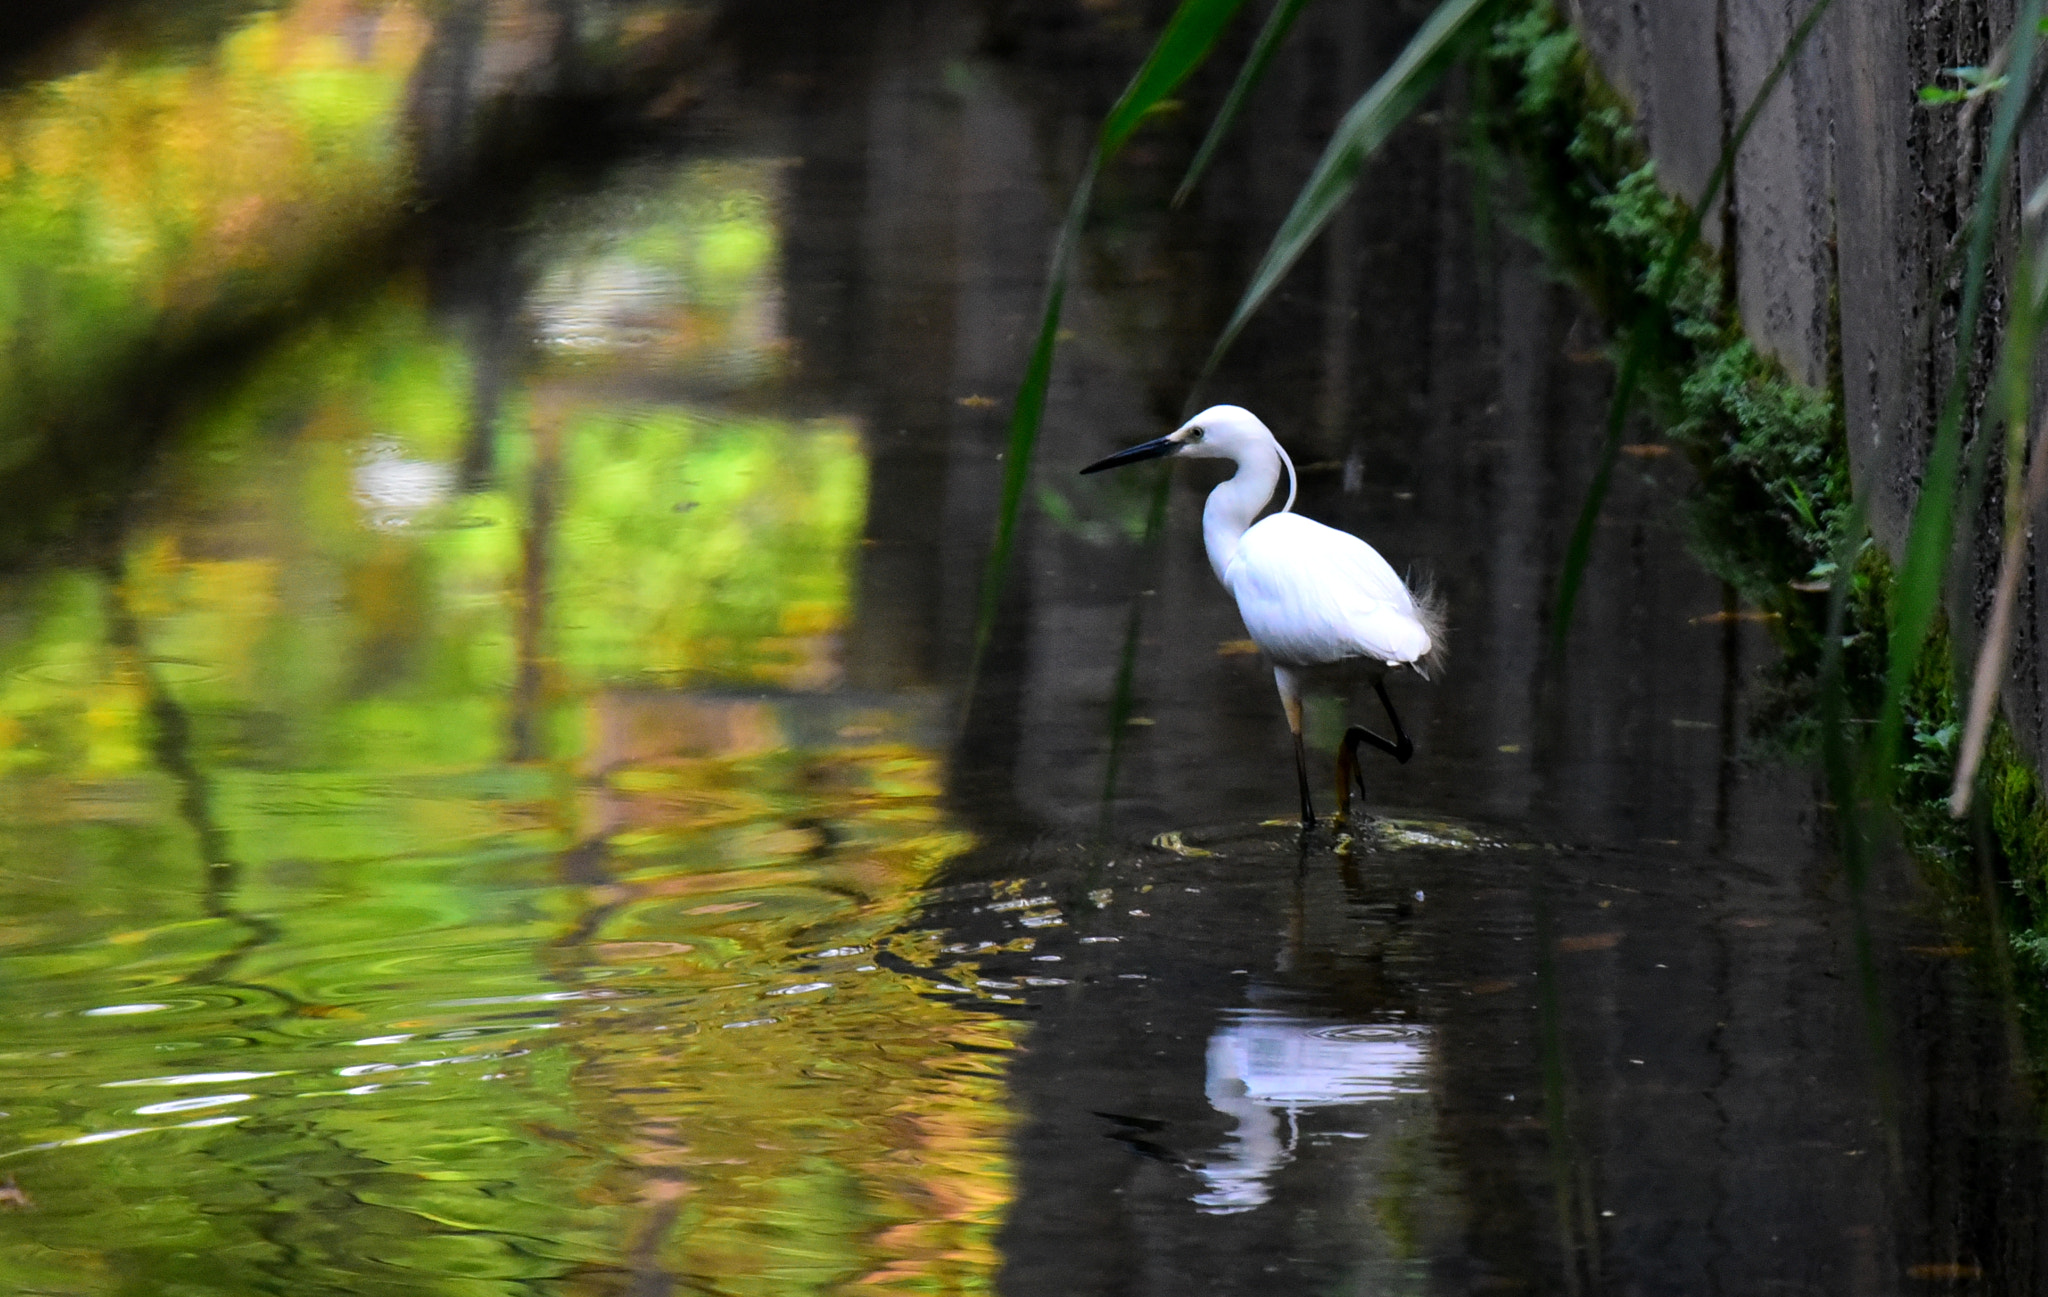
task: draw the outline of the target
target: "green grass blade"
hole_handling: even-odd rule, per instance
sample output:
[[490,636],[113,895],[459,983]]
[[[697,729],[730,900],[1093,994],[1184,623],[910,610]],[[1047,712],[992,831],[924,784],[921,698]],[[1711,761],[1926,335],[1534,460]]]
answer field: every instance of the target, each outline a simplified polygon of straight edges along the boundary
[[1821,728],[1823,768],[1837,829],[1837,847],[1849,896],[1852,944],[1865,1031],[1889,1161],[1895,1170],[1902,1165],[1897,1089],[1891,1064],[1888,1020],[1875,958],[1867,901],[1873,855],[1873,790],[1857,760],[1858,752],[1850,737],[1845,648],[1849,605],[1856,579],[1857,559],[1867,528],[1865,504],[1854,500],[1834,554],[1837,574],[1829,592],[1820,681]]
[[1830,588],[1822,649],[1820,696],[1823,768],[1839,825],[1839,850],[1850,887],[1861,890],[1868,876],[1869,846],[1860,805],[1864,793],[1855,768],[1855,755],[1849,740],[1845,648],[1849,602],[1856,577],[1857,557],[1866,524],[1866,512],[1862,501],[1852,501],[1850,516],[1833,554],[1837,574]]
[[[1105,829],[1115,796],[1121,768],[1123,751],[1136,701],[1136,669],[1142,634],[1145,599],[1141,597],[1131,600],[1109,716],[1109,749],[1101,798]],[[1143,540],[1148,551],[1163,531],[1170,497],[1171,472],[1169,466],[1161,465],[1157,471],[1148,505]]]
[[1065,294],[1067,271],[1098,171],[1092,162],[1074,193],[1049,266],[1047,295],[1036,340],[1013,406],[1007,434],[1004,480],[996,529],[983,574],[970,676],[977,675],[992,634],[1014,547],[1016,531],[1044,409]]
[[1260,81],[1308,0],[1279,0],[1262,28],[1248,57],[1171,201],[1171,206],[1176,209],[1182,206],[1204,174],[1216,151],[1240,114],[1244,102]]
[[1148,57],[1104,121],[1095,148],[1071,200],[1056,239],[1049,269],[1047,291],[1034,346],[1012,407],[1007,436],[1004,480],[997,522],[982,581],[967,693],[969,697],[992,635],[1015,544],[1018,523],[1042,421],[1070,267],[1097,178],[1102,169],[1143,121],[1207,58],[1223,28],[1244,0],[1183,0]]
[[1211,373],[1246,324],[1313,241],[1349,195],[1365,162],[1418,106],[1446,72],[1468,38],[1484,30],[1483,20],[1495,12],[1499,0],[1443,0],[1393,63],[1345,115],[1275,237],[1206,363],[1202,375]]
[[[2004,403],[2005,438],[2003,542],[1991,607],[1971,673],[1963,733],[1957,752],[1949,805],[1953,818],[1966,816],[2011,651],[2018,587],[2025,564],[2028,524],[2048,490],[2048,452],[2039,446],[2040,434],[2033,430],[2032,399],[2033,370],[2044,317],[2044,303],[2037,287],[2044,248],[2023,248],[2013,277],[2017,291],[2009,295],[2009,318],[2000,361],[1999,386]],[[1981,471],[1976,471],[1963,498],[1977,500],[1982,489]],[[1987,459],[1991,437],[1980,436],[1976,459]],[[2028,453],[2030,437],[2037,444],[2033,454]]]
[[1621,448],[1631,397],[1648,356],[1647,330],[1639,329],[1633,334],[1618,372],[1614,397],[1610,402],[1605,435],[1597,464],[1568,546],[1560,576],[1552,628],[1552,651],[1554,658],[1562,655],[1574,604],[1590,560],[1592,542]]
[[1834,0],[1815,0],[1756,92],[1720,154],[1666,261],[1659,266],[1649,286],[1648,302],[1630,327],[1630,339],[1611,400],[1602,452],[1586,494],[1560,576],[1552,626],[1552,654],[1561,654],[1591,551],[1591,543],[1617,461],[1623,431],[1649,351],[1651,340],[1669,326],[1662,316],[1677,273],[1697,245],[1705,215],[1724,186],[1741,147],[1766,103]]
[[1243,0],[1183,0],[1136,76],[1105,119],[1098,138],[1096,166],[1107,164],[1147,116],[1153,113],[1208,56],[1223,29],[1242,6]]
[[[1879,778],[1889,779],[1903,735],[1903,700],[1938,606],[1953,542],[1968,375],[1982,315],[1989,261],[2004,194],[2005,178],[2031,96],[2009,94],[2001,96],[1973,210],[1963,298],[1957,326],[1956,356],[1907,539],[1905,561],[1895,587],[1885,694],[1874,741]],[[2015,19],[2008,67],[2014,86],[2031,86],[2040,32],[2042,0],[2021,0]]]

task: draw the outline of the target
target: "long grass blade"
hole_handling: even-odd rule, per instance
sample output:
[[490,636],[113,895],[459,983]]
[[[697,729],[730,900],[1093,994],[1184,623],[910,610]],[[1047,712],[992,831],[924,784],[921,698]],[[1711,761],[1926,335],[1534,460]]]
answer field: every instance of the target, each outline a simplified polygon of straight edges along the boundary
[[1867,517],[1863,501],[1855,500],[1833,556],[1837,575],[1830,588],[1822,655],[1820,694],[1823,767],[1838,834],[1837,845],[1849,894],[1852,940],[1864,1022],[1889,1162],[1895,1174],[1902,1165],[1897,1094],[1885,1007],[1877,970],[1867,904],[1873,847],[1866,781],[1860,777],[1856,749],[1850,737],[1845,652],[1849,606],[1856,580],[1857,558],[1866,533]]
[[1830,587],[1820,675],[1820,696],[1823,768],[1839,823],[1844,868],[1852,887],[1860,888],[1868,875],[1868,853],[1864,819],[1860,813],[1862,790],[1855,768],[1855,755],[1849,742],[1845,652],[1848,609],[1866,517],[1862,501],[1852,501],[1849,520],[1832,556],[1838,574]]
[[1724,186],[1742,146],[1765,105],[1834,0],[1815,0],[1754,95],[1725,145],[1666,260],[1656,270],[1650,284],[1645,314],[1634,322],[1612,396],[1601,453],[1582,505],[1560,576],[1552,626],[1552,654],[1562,653],[1576,601],[1590,557],[1591,543],[1619,455],[1626,422],[1652,343],[1665,322],[1650,317],[1665,310],[1675,277],[1697,245],[1705,216]]
[[[1109,748],[1101,800],[1105,829],[1116,793],[1124,749],[1136,703],[1136,668],[1141,643],[1145,600],[1141,597],[1131,601],[1113,694],[1109,720]],[[1171,481],[1170,467],[1162,465],[1157,472],[1149,500],[1143,535],[1144,548],[1149,552],[1164,529]]]
[[1243,0],[1183,0],[1143,65],[1105,120],[1098,139],[1096,165],[1103,165],[1120,150],[1144,119],[1159,108],[1189,75],[1205,62],[1224,28],[1242,6]]
[[1552,657],[1561,657],[1575,602],[1590,560],[1593,539],[1619,455],[1631,399],[1647,357],[1646,331],[1639,330],[1632,338],[1619,369],[1598,460],[1568,545],[1560,574],[1552,630]]
[[1575,1297],[1586,1289],[1589,1233],[1580,1224],[1589,1211],[1582,1190],[1585,1180],[1582,1153],[1574,1134],[1574,1089],[1566,1057],[1562,1022],[1563,1012],[1550,899],[1552,889],[1547,867],[1539,865],[1531,885],[1531,908],[1534,916],[1539,1047],[1544,1124],[1547,1130],[1552,1180],[1552,1203],[1564,1294]]
[[[2031,95],[2016,93],[2001,96],[1973,210],[1962,302],[1957,325],[1955,358],[1907,540],[1905,562],[1896,581],[1885,693],[1874,740],[1877,778],[1889,781],[1900,749],[1904,724],[1904,699],[1938,606],[1953,542],[1969,372],[1982,316],[1988,268],[2007,172]],[[2042,0],[2021,0],[2015,17],[2009,62],[2012,86],[2031,87],[2040,32]]]
[[1097,141],[1056,236],[1039,330],[1013,405],[1007,435],[1004,481],[995,532],[983,574],[967,693],[970,697],[993,631],[1015,544],[1017,528],[1045,406],[1070,267],[1098,175],[1140,125],[1207,58],[1224,27],[1242,6],[1243,0],[1183,0],[1147,58],[1103,122]]
[[1203,377],[1211,374],[1252,315],[1257,311],[1351,193],[1363,165],[1397,127],[1410,116],[1446,72],[1468,39],[1485,30],[1485,20],[1497,11],[1499,0],[1443,0],[1393,63],[1344,116],[1280,228],[1205,363]]
[[1207,135],[1198,149],[1171,202],[1172,208],[1180,208],[1192,193],[1220,145],[1234,124],[1251,92],[1261,80],[1308,0],[1279,0],[1269,15]]
[[[2014,614],[2030,522],[2048,494],[2048,454],[2043,454],[2048,427],[2034,429],[2032,393],[2037,347],[2048,310],[2043,271],[2048,271],[2048,240],[2041,237],[2038,206],[2048,199],[2039,190],[2023,209],[2023,242],[2033,245],[2016,266],[2008,323],[2000,360],[2000,386],[2005,406],[2006,440],[2004,537],[1990,615],[1975,659],[1963,732],[1949,802],[1953,818],[1968,815],[1976,779],[2011,651]],[[1964,498],[1975,498],[1982,485],[1974,482]],[[2002,68],[2010,45],[1993,66]],[[1979,446],[1988,452],[1988,436]]]
[[1043,415],[1064,300],[1067,271],[1096,177],[1096,166],[1092,161],[1074,194],[1057,239],[1049,268],[1047,295],[1036,340],[1012,408],[1007,437],[1004,479],[996,529],[984,570],[970,675],[977,676],[994,628],[1013,551],[1019,516]]

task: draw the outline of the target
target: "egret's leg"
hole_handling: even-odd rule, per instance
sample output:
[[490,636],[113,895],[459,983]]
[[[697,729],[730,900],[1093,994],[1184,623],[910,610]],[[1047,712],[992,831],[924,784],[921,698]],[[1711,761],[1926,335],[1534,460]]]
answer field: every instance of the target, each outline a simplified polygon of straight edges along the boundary
[[1305,829],[1313,826],[1316,818],[1310,795],[1304,742],[1299,723],[1299,702],[1292,709],[1295,715],[1291,718],[1294,726],[1293,741],[1301,806],[1301,825]]
[[1336,772],[1338,796],[1338,820],[1348,820],[1350,789],[1355,780],[1361,802],[1366,798],[1362,769],[1356,755],[1360,742],[1368,743],[1392,756],[1403,765],[1412,757],[1414,749],[1381,681],[1374,681],[1374,688],[1392,724],[1396,738],[1390,740],[1362,726],[1355,725],[1348,728],[1339,747]]
[[[1336,773],[1339,806],[1338,819],[1348,824],[1351,789],[1355,784],[1361,804],[1367,799],[1363,776],[1363,767],[1356,754],[1361,741],[1372,741],[1384,745],[1386,741],[1363,727],[1354,725],[1348,728],[1339,746]],[[1384,750],[1393,751],[1391,745]]]
[[1346,734],[1344,748],[1354,753],[1358,742],[1366,742],[1392,756],[1399,762],[1405,764],[1413,755],[1414,747],[1401,722],[1382,681],[1374,681],[1374,689],[1393,726],[1396,739],[1390,740],[1361,726],[1351,726]]
[[1301,810],[1301,821],[1304,829],[1313,826],[1315,819],[1310,793],[1303,733],[1303,716],[1299,685],[1292,673],[1281,667],[1276,667],[1274,674],[1292,736],[1297,771]]
[[1362,732],[1358,726],[1349,729],[1339,746],[1335,774],[1336,812],[1333,820],[1339,824],[1349,823],[1352,784],[1355,779],[1359,783],[1361,801],[1364,797],[1362,774],[1358,767],[1356,752],[1357,742],[1356,735]]

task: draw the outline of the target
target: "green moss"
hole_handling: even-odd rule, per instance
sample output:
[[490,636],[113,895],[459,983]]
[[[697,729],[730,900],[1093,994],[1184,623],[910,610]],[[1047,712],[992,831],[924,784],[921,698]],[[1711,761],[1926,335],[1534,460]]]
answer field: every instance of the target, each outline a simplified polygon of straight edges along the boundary
[[2015,873],[2015,887],[2022,893],[2026,911],[2037,918],[2048,913],[2048,872],[2042,865],[2048,861],[2048,802],[2039,777],[2025,757],[2009,728],[2000,724],[1988,743],[1980,789],[1995,835],[2013,861],[2029,866]]
[[[1782,652],[1757,721],[1760,744],[1787,756],[1816,751],[1827,585],[1852,516],[1847,444],[1837,398],[1798,384],[1745,337],[1717,254],[1695,243],[1674,266],[1690,215],[1684,203],[1663,190],[1622,101],[1602,79],[1576,36],[1545,0],[1538,0],[1498,25],[1474,78],[1477,139],[1515,161],[1526,192],[1520,226],[1557,271],[1583,290],[1610,325],[1617,347],[1647,343],[1644,406],[1698,473],[1687,510],[1693,547],[1707,568],[1768,614]],[[1946,808],[1961,727],[1947,634],[1936,630],[1905,699],[1907,748],[1893,782],[1894,804],[1909,847],[1959,910],[1974,907],[1980,894],[1971,824],[1955,821]],[[2003,718],[1998,719],[1982,762],[1980,816],[2011,892],[2007,920],[2017,952],[2048,970],[2048,796]],[[1865,541],[1851,583],[1843,658],[1852,716],[1870,718],[1881,701],[1892,576],[1882,552]]]

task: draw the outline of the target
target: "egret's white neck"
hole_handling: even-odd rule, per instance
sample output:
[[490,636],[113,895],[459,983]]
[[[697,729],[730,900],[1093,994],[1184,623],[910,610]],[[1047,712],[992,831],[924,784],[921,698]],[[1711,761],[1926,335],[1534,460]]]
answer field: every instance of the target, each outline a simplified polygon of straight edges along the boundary
[[[1271,499],[1280,478],[1285,454],[1276,441],[1271,441],[1237,461],[1237,473],[1211,491],[1204,507],[1203,524],[1205,547],[1215,574],[1221,582],[1242,537]],[[1292,480],[1288,500],[1282,511],[1293,505]],[[1292,464],[1286,464],[1292,479]]]

